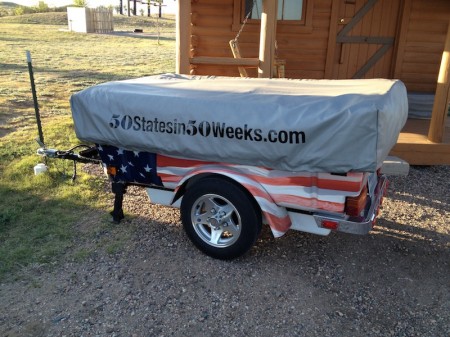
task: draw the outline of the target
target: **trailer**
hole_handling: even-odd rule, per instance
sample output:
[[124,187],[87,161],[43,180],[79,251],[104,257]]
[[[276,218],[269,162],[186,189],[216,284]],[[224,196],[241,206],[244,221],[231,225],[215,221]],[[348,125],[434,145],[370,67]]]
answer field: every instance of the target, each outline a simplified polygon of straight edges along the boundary
[[86,89],[72,96],[71,105],[76,134],[80,140],[93,144],[79,154],[41,148],[38,153],[49,157],[101,163],[111,182],[115,196],[113,220],[119,223],[123,218],[122,201],[128,185],[137,185],[145,188],[152,203],[180,208],[182,224],[188,237],[201,251],[215,258],[232,259],[241,256],[253,246],[264,224],[269,225],[274,237],[280,237],[290,229],[327,236],[331,231],[365,235],[373,228],[387,188],[387,178],[379,171],[406,120],[408,109],[405,86],[398,80],[321,80],[249,79],[166,74],[125,81],[109,82]]

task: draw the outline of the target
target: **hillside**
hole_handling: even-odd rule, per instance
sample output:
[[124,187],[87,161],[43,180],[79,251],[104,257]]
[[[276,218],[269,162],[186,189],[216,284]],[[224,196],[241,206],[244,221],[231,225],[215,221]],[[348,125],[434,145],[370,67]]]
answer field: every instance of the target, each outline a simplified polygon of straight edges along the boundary
[[35,24],[58,25],[67,25],[67,13],[63,12],[49,12],[45,13],[39,13],[27,14],[15,16],[4,16],[0,18],[0,22],[6,23],[23,24]]
[[[119,30],[139,28],[153,28],[159,25],[159,27],[167,31],[171,30],[175,31],[175,16],[170,14],[158,20],[156,17],[146,17],[142,16],[130,17],[118,15],[114,16],[114,26]],[[49,12],[47,13],[39,13],[27,14],[16,16],[6,16],[0,17],[0,22],[4,23],[25,24],[32,24],[55,25],[67,26],[67,12]],[[2,6],[5,2],[0,3],[0,11]],[[7,4],[12,4],[8,2]]]

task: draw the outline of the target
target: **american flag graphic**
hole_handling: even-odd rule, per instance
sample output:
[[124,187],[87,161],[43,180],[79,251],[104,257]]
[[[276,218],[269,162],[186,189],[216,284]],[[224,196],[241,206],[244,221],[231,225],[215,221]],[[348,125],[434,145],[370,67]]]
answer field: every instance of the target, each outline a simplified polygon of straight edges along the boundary
[[269,224],[275,237],[281,236],[288,231],[292,224],[287,209],[289,208],[315,211],[319,210],[334,213],[343,213],[346,197],[359,195],[361,191],[367,182],[369,173],[349,173],[345,175],[336,175],[329,173],[292,172],[276,170],[260,167],[174,158],[147,152],[132,151],[108,145],[97,145],[103,164],[117,168],[117,174],[112,177],[114,182],[124,182],[148,185],[156,185],[171,189],[176,193],[179,187],[190,178],[203,173],[214,173],[229,177],[247,189],[254,197],[261,208],[264,218],[264,222]]
[[152,184],[162,186],[162,180],[157,176],[156,155],[157,154],[146,152],[131,151],[108,145],[96,145],[102,161],[105,165],[117,167],[117,175],[112,176],[113,182],[124,182],[149,185]]
[[158,173],[162,180],[165,187],[177,190],[181,184],[192,177],[204,173],[214,173],[226,176],[237,182],[251,193],[261,208],[265,222],[269,224],[275,237],[279,237],[288,231],[292,224],[286,208],[301,209],[307,211],[315,211],[319,210],[334,213],[344,213],[346,197],[359,195],[367,181],[369,173],[352,172],[345,175],[337,175],[329,173],[299,172],[292,172],[276,170],[261,167],[199,161],[195,160],[181,159],[158,155]]

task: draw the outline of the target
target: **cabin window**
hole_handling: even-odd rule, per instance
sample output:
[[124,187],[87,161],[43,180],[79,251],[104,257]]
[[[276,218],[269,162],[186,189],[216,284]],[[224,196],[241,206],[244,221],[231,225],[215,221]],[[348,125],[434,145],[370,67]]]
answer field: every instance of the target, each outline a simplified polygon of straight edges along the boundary
[[[304,22],[305,14],[305,0],[278,0],[278,10],[277,19],[281,21],[291,21]],[[254,19],[258,20],[261,19],[262,5],[262,0],[245,0],[244,11],[244,18],[249,12],[250,14],[249,19]]]
[[[309,33],[313,31],[312,21],[314,4],[315,0],[277,0],[278,2],[277,16],[278,20],[278,25],[285,26],[296,26],[296,32]],[[240,30],[247,14],[250,13],[249,20],[250,25],[255,24],[260,24],[263,0],[234,0],[233,21],[232,30],[236,32]]]

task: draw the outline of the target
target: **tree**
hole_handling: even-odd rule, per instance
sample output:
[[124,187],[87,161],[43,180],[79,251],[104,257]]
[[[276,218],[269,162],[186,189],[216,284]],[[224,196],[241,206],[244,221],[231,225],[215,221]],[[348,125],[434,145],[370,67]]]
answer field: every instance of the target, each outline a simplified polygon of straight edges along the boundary
[[9,11],[5,8],[0,8],[0,17],[7,16],[11,15],[10,11]]
[[20,7],[16,7],[14,10],[14,15],[19,16],[19,15],[23,15],[25,12],[25,7],[23,6],[18,6]]
[[159,4],[156,5],[159,7],[159,18],[163,17],[162,16],[162,10],[163,0],[156,0],[154,1]]
[[25,6],[21,6],[14,8],[13,14],[17,16],[19,15],[28,14],[39,12],[39,8],[36,6],[32,7]]
[[73,0],[73,2],[74,6],[79,7],[87,7],[88,5],[88,0]]
[[49,6],[43,1],[39,1],[38,5],[35,7],[36,11],[36,12],[40,13],[44,13],[49,11]]

